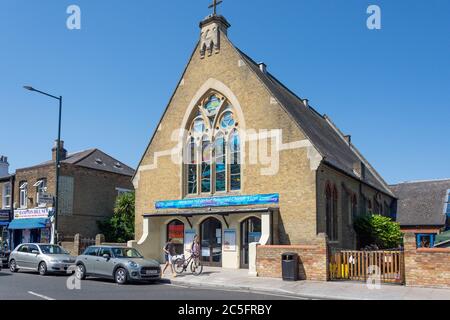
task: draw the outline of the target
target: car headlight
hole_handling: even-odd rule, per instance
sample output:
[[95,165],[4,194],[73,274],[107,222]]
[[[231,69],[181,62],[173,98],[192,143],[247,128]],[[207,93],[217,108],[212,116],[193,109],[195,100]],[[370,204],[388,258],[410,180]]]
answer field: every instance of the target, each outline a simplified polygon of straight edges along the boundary
[[137,263],[133,261],[129,261],[129,263],[130,267],[134,268],[138,268],[138,264]]

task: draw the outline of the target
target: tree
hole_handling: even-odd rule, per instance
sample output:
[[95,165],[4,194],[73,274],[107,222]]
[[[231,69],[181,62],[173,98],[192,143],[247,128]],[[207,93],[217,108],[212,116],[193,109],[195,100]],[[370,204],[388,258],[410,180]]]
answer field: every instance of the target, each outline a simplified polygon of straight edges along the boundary
[[376,245],[380,249],[389,249],[398,248],[402,243],[403,235],[400,229],[400,225],[392,220],[391,218],[375,214],[367,214],[357,218],[354,223],[354,228],[358,236],[360,242],[360,246],[363,247]]
[[100,231],[104,234],[106,241],[111,242],[124,243],[130,240],[134,239],[135,208],[135,193],[125,193],[117,197],[113,216],[109,220],[97,222]]

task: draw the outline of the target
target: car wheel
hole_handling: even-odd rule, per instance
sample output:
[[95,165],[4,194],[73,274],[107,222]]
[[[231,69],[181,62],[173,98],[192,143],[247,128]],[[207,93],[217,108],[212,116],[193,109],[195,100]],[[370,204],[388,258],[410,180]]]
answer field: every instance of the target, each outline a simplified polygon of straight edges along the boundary
[[123,268],[118,268],[115,273],[115,277],[114,275],[115,281],[116,283],[122,285],[127,283],[127,271]]
[[10,266],[10,271],[14,273],[18,271],[18,270],[15,260],[11,260],[10,263],[9,268]]
[[76,278],[80,280],[84,280],[86,277],[86,270],[84,265],[82,264],[78,264],[80,265],[77,265],[75,273]]
[[38,269],[39,273],[41,276],[45,276],[47,273],[47,266],[45,262],[41,262],[39,265]]

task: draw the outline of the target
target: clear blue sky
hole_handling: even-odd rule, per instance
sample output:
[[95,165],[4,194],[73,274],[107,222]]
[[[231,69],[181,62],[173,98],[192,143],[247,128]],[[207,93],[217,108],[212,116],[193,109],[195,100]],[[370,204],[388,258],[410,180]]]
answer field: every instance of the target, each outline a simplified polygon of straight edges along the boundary
[[[352,134],[354,143],[389,183],[407,180],[442,178],[450,178],[450,1],[446,0],[319,0],[248,1],[225,0],[219,11],[231,21],[230,38],[240,48],[256,60],[266,62],[271,72],[302,97],[307,97],[320,112],[328,114],[344,133]],[[136,166],[163,112],[199,36],[198,22],[209,13],[209,0],[134,0],[48,0],[44,1],[2,0],[0,4],[0,114],[1,124],[0,153],[8,156],[13,169],[35,164],[48,159],[57,128],[57,101],[23,90],[22,86],[28,84],[64,97],[63,138],[70,152],[96,147],[132,166]],[[369,4],[378,4],[382,10],[382,31],[371,31],[366,28],[366,10]],[[69,31],[66,27],[66,9],[71,4],[80,5],[82,12],[82,30]]]

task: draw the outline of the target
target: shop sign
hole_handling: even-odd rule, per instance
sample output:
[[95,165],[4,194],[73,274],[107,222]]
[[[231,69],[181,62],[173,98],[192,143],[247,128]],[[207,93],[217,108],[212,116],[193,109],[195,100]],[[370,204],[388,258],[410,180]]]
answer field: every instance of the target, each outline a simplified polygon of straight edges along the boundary
[[0,221],[9,221],[9,217],[10,211],[8,210],[0,210]]
[[224,243],[223,247],[224,251],[228,251],[235,252],[236,250],[236,230],[232,229],[228,229],[224,230]]
[[32,209],[14,210],[14,218],[16,219],[20,219],[41,218],[48,218],[51,208],[36,208]]
[[275,204],[279,204],[279,194],[263,194],[259,195],[252,195],[236,196],[222,197],[200,198],[177,200],[166,201],[162,201],[156,202],[155,209],[176,209],[199,208],[216,207],[237,206],[252,205]]

